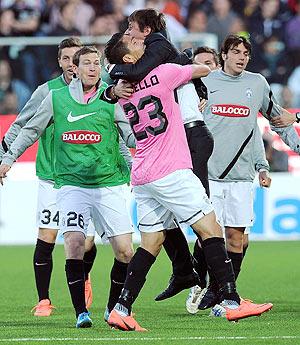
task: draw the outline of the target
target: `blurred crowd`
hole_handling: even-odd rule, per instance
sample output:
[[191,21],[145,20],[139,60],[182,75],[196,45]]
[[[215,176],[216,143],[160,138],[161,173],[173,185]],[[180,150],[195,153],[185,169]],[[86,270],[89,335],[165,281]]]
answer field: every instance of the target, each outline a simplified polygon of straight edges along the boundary
[[[228,33],[237,33],[248,36],[253,46],[253,53],[248,70],[261,73],[266,77],[279,101],[285,107],[300,107],[300,0],[67,0],[0,0],[0,37],[36,36],[36,37],[77,35],[82,36],[92,36],[109,35],[126,28],[128,14],[138,8],[155,8],[165,13],[169,32],[171,39],[182,39],[188,33],[212,33],[217,36],[219,45]],[[15,113],[20,110],[34,89],[39,85],[57,74],[56,47],[26,46],[24,41],[24,46],[16,45],[0,46],[0,114]]]

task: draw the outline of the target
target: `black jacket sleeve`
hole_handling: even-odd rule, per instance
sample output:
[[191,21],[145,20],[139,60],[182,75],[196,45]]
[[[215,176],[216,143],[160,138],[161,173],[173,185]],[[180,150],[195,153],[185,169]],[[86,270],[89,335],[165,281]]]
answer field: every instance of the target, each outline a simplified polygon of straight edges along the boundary
[[141,59],[135,64],[121,65],[115,65],[110,74],[111,79],[124,79],[130,82],[138,82],[145,78],[146,75],[153,69],[161,64],[169,62],[184,64],[190,63],[190,60],[187,55],[178,51],[162,34],[158,33],[152,33],[145,39],[145,43],[146,47],[145,52]]
[[108,93],[109,95],[110,89],[115,85],[109,85],[101,94],[99,98],[104,101],[111,104],[116,104],[118,102],[118,98],[113,99],[109,98]]

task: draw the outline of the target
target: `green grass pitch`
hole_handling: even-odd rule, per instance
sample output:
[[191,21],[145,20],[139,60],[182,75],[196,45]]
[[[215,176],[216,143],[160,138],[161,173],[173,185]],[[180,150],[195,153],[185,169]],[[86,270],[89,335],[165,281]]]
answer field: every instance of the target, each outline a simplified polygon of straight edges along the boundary
[[134,306],[136,318],[142,326],[148,329],[148,333],[126,332],[111,330],[102,319],[108,293],[109,274],[113,259],[111,247],[98,245],[98,254],[92,273],[94,301],[90,310],[94,325],[89,329],[76,329],[74,314],[65,279],[63,246],[57,246],[54,252],[54,267],[50,290],[52,302],[57,308],[49,318],[37,318],[31,315],[30,311],[37,301],[32,265],[33,246],[0,246],[1,277],[0,312],[0,344],[69,344],[163,344],[194,344],[217,345],[232,344],[245,345],[276,344],[281,345],[300,344],[300,242],[294,242],[253,242],[248,250],[238,283],[238,288],[241,296],[259,302],[274,302],[273,310],[259,317],[242,320],[237,323],[231,323],[223,319],[208,317],[208,311],[189,316],[185,309],[186,291],[171,299],[161,302],[155,302],[154,297],[166,286],[170,273],[170,265],[163,250],[150,272],[144,288]]

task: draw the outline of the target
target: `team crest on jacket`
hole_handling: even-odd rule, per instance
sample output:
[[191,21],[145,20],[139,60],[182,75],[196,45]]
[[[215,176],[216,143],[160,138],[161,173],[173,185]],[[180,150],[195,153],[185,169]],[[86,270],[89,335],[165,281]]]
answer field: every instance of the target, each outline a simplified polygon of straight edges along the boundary
[[249,100],[251,98],[253,93],[251,89],[249,88],[247,88],[246,91],[246,96]]
[[62,135],[62,141],[67,142],[65,143],[80,144],[93,144],[101,142],[102,138],[101,134],[100,134],[96,132],[85,130],[74,130],[76,131],[72,131],[64,132]]
[[250,108],[246,106],[229,104],[216,104],[218,105],[213,105],[211,106],[211,110],[212,114],[227,117],[248,117],[250,113]]

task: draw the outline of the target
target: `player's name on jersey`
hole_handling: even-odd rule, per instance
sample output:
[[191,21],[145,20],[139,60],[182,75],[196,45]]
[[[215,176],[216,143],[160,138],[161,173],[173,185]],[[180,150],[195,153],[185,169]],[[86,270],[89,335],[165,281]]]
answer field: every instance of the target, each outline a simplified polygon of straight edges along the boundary
[[143,79],[141,82],[137,83],[135,83],[133,87],[134,87],[134,92],[137,92],[148,88],[156,85],[159,84],[159,80],[157,76],[158,75],[153,75],[148,78]]

